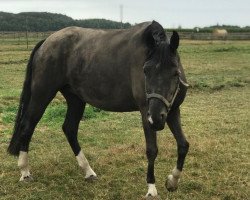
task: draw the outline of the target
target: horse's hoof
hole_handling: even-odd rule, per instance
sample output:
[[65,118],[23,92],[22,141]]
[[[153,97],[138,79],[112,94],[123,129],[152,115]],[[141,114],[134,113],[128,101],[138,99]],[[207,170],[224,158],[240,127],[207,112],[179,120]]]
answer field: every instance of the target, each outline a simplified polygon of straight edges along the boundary
[[26,176],[22,176],[19,181],[22,182],[32,182],[34,180],[32,176],[30,175]]
[[88,177],[85,177],[85,181],[90,182],[96,181],[98,179],[97,176],[92,175]]
[[172,176],[174,175],[169,175],[167,180],[165,184],[166,189],[170,192],[173,192],[177,190],[178,186],[179,179],[177,179],[174,177]]
[[167,187],[167,189],[169,192],[173,192],[177,190],[178,187]]

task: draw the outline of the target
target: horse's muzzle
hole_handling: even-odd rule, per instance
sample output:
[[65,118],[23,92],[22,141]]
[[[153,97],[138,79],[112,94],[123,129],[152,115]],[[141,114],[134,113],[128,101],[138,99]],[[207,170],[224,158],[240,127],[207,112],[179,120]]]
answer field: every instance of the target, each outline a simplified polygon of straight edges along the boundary
[[164,129],[167,115],[163,113],[162,113],[158,115],[151,115],[149,112],[148,114],[148,122],[151,129],[155,131],[159,131]]

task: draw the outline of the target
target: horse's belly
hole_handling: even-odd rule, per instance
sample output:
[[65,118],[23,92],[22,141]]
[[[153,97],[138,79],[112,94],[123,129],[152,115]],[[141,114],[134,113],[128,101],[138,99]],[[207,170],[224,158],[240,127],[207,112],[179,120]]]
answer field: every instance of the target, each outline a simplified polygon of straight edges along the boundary
[[136,111],[138,110],[138,106],[130,101],[127,101],[117,102],[114,104],[110,104],[110,102],[103,102],[91,101],[87,102],[89,101],[86,102],[93,106],[101,109],[106,111],[119,112],[127,112]]
[[101,84],[97,86],[96,86],[92,84],[89,85],[85,83],[85,85],[81,87],[78,87],[76,92],[81,99],[87,103],[95,107],[102,109],[102,110],[118,112],[127,112],[134,111],[138,110],[138,106],[133,96],[132,91],[130,88],[120,87],[118,87],[114,85],[113,86],[105,84]]
[[138,109],[138,107],[135,102],[134,99],[128,97],[120,98],[116,98],[115,96],[111,96],[107,99],[108,98],[98,98],[88,97],[85,96],[81,98],[87,103],[93,106],[101,109],[107,111],[120,112],[124,112],[137,111]]

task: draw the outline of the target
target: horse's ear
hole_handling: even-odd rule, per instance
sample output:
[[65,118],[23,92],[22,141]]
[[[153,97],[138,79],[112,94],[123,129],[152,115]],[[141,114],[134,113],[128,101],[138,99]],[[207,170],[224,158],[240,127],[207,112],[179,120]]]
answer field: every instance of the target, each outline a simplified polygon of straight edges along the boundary
[[176,51],[179,45],[179,36],[177,32],[175,31],[174,30],[170,40],[170,48],[174,51]]

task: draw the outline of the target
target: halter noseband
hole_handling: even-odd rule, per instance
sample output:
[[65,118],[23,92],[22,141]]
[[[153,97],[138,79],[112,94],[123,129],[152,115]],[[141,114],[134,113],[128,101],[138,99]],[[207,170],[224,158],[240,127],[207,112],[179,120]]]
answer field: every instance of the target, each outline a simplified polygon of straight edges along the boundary
[[174,94],[171,100],[172,101],[168,101],[166,98],[159,94],[155,93],[149,93],[151,94],[146,93],[147,99],[149,102],[149,99],[154,98],[161,100],[164,104],[166,107],[168,112],[171,108],[172,104],[173,104],[176,97],[180,89],[179,84],[180,86],[180,83],[184,85],[186,87],[190,86],[186,83],[180,78],[179,77],[179,82],[177,86]]

